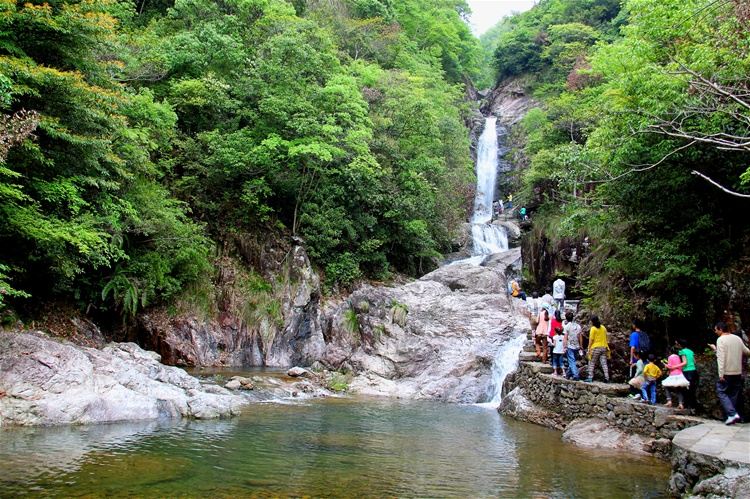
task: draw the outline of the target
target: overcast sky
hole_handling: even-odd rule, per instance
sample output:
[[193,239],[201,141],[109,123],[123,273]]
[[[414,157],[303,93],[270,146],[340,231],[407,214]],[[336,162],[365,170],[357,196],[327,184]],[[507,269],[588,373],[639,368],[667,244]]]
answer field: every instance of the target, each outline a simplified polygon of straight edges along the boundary
[[471,20],[472,29],[475,35],[479,36],[497,23],[502,18],[514,12],[521,12],[529,9],[535,4],[534,0],[467,0],[472,11]]

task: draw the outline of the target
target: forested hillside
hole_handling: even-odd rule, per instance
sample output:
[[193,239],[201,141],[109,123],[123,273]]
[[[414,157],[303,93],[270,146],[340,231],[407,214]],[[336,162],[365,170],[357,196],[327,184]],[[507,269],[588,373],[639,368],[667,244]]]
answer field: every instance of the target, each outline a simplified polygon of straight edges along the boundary
[[654,329],[668,336],[710,334],[709,323],[723,317],[736,321],[738,312],[747,313],[749,303],[750,165],[750,12],[746,1],[627,0],[623,3],[607,0],[545,0],[529,12],[508,19],[495,29],[501,31],[495,50],[497,78],[502,82],[512,78],[523,83],[540,105],[526,116],[517,134],[526,167],[518,181],[522,201],[529,206],[533,225],[528,237],[548,252],[568,243],[586,251],[575,272],[576,291],[587,299],[590,307],[624,323],[634,316],[648,319]]
[[455,228],[464,218],[471,193],[472,173],[462,81],[478,74],[479,46],[463,19],[468,9],[462,0],[247,0],[27,1],[3,0],[0,22],[0,97],[0,306],[32,304],[60,296],[80,306],[132,316],[138,309],[173,299],[191,284],[211,279],[215,251],[234,235],[248,233],[302,237],[313,261],[325,274],[328,288],[364,277],[383,278],[394,272],[414,273],[425,270],[450,243]]

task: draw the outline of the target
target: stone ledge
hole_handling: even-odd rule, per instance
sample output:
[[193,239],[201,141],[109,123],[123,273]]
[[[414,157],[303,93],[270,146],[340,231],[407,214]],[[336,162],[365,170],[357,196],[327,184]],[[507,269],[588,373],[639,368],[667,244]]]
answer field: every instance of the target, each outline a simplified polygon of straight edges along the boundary
[[673,445],[684,449],[690,452],[707,455],[734,464],[750,465],[750,426],[744,425],[727,426],[717,422],[708,422],[682,430],[673,437]]

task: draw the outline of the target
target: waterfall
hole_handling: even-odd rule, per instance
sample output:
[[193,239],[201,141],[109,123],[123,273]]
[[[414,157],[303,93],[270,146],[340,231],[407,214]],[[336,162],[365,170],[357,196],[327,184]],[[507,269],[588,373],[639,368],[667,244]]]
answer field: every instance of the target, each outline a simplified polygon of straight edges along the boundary
[[[508,250],[507,232],[503,227],[491,224],[493,205],[499,162],[498,156],[499,150],[496,126],[497,119],[494,115],[486,118],[484,129],[478,140],[476,172],[477,182],[474,210],[471,221],[472,225],[473,256],[488,255]],[[482,259],[473,258],[480,263]]]
[[491,373],[492,377],[488,392],[488,402],[483,404],[477,405],[493,408],[497,408],[502,398],[502,389],[503,383],[507,375],[517,367],[519,355],[527,338],[525,333],[507,341],[501,346],[496,355],[493,364]]

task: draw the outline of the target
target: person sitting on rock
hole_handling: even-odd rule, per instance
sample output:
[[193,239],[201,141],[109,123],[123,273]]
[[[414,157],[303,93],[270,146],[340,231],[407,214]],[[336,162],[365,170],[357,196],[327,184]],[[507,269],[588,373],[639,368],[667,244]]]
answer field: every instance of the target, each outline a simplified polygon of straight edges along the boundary
[[642,398],[642,402],[654,405],[656,404],[656,382],[661,377],[662,373],[661,369],[655,364],[655,357],[653,354],[649,354],[648,359],[648,363],[644,368],[643,372],[644,380],[641,390]]
[[550,321],[548,309],[544,308],[540,310],[537,327],[535,333],[535,344],[536,356],[545,363],[547,362],[547,340]]
[[611,354],[608,343],[607,332],[606,328],[602,325],[597,315],[592,315],[591,320],[592,327],[589,334],[588,357],[589,361],[587,382],[592,382],[597,361],[601,363],[601,367],[604,375],[605,381],[608,383],[610,379],[607,360]]
[[679,401],[678,409],[684,409],[684,394],[685,390],[690,384],[683,374],[682,369],[683,364],[677,354],[673,354],[669,356],[668,361],[665,367],[669,371],[669,376],[661,383],[665,389],[667,401],[665,405],[672,408],[672,395],[676,394]]

